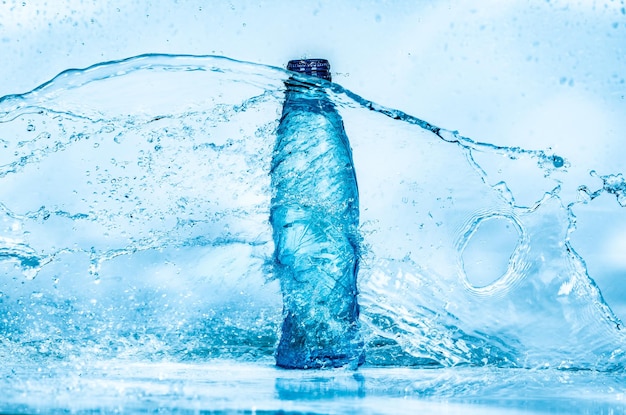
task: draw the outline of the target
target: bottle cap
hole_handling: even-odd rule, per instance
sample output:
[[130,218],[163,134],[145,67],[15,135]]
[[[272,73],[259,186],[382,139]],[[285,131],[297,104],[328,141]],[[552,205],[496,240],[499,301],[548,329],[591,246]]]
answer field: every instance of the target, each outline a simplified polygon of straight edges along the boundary
[[297,72],[331,81],[330,64],[328,60],[324,59],[302,59],[298,60],[292,60],[288,62],[287,67],[289,71]]

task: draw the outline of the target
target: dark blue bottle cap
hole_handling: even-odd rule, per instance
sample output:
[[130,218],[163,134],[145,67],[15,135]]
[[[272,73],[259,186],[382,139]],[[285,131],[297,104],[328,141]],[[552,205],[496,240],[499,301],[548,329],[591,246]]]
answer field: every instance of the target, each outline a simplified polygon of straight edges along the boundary
[[297,72],[331,81],[330,64],[328,60],[324,59],[303,59],[299,60],[292,60],[288,62],[287,67],[289,71]]

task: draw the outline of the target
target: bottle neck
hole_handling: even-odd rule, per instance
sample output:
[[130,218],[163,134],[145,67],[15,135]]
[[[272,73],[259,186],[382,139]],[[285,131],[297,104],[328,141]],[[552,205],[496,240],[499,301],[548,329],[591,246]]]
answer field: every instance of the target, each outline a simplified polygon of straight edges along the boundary
[[335,106],[331,100],[324,87],[318,85],[303,83],[291,78],[284,82],[286,87],[285,94],[284,111],[301,110],[315,112],[323,112],[336,111]]

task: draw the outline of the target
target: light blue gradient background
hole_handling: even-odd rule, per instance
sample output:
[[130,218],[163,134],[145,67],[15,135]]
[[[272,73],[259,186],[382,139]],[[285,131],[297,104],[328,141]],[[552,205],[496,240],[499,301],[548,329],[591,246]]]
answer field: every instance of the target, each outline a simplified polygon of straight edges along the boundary
[[[211,54],[281,67],[290,59],[301,57],[323,57],[331,60],[334,81],[374,102],[404,111],[439,126],[453,130],[478,141],[534,149],[548,149],[572,162],[571,182],[596,190],[602,183],[587,173],[594,168],[599,174],[626,173],[626,6],[623,0],[539,1],[403,1],[399,0],[355,1],[208,1],[52,0],[24,1],[0,0],[0,96],[29,91],[67,68],[82,68],[98,63],[146,53]],[[618,207],[614,197],[605,194],[592,203],[575,207],[578,229],[571,235],[572,245],[586,261],[590,275],[598,284],[607,302],[622,320],[626,318],[626,209]],[[534,395],[544,393],[551,399],[559,392],[555,385],[566,388],[568,373],[557,379],[539,379],[529,392]],[[497,237],[485,240],[485,245],[493,250],[493,269],[502,266]],[[42,379],[42,396],[49,392],[50,380]],[[582,382],[571,387],[577,394],[589,386]],[[451,377],[466,378],[467,374],[455,370]],[[512,382],[511,390],[519,388],[520,383]],[[543,407],[546,402],[538,400],[534,405]],[[197,389],[208,393],[203,383]],[[269,388],[268,396],[275,394],[274,388]],[[504,397],[508,392],[497,385]],[[191,374],[187,366],[184,376]]]

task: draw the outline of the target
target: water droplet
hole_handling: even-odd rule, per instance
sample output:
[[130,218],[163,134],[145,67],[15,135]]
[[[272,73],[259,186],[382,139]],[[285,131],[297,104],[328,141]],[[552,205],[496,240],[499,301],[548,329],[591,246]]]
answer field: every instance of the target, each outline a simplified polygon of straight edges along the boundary
[[564,159],[562,157],[555,155],[552,157],[552,161],[555,168],[559,168],[563,167],[564,163]]

